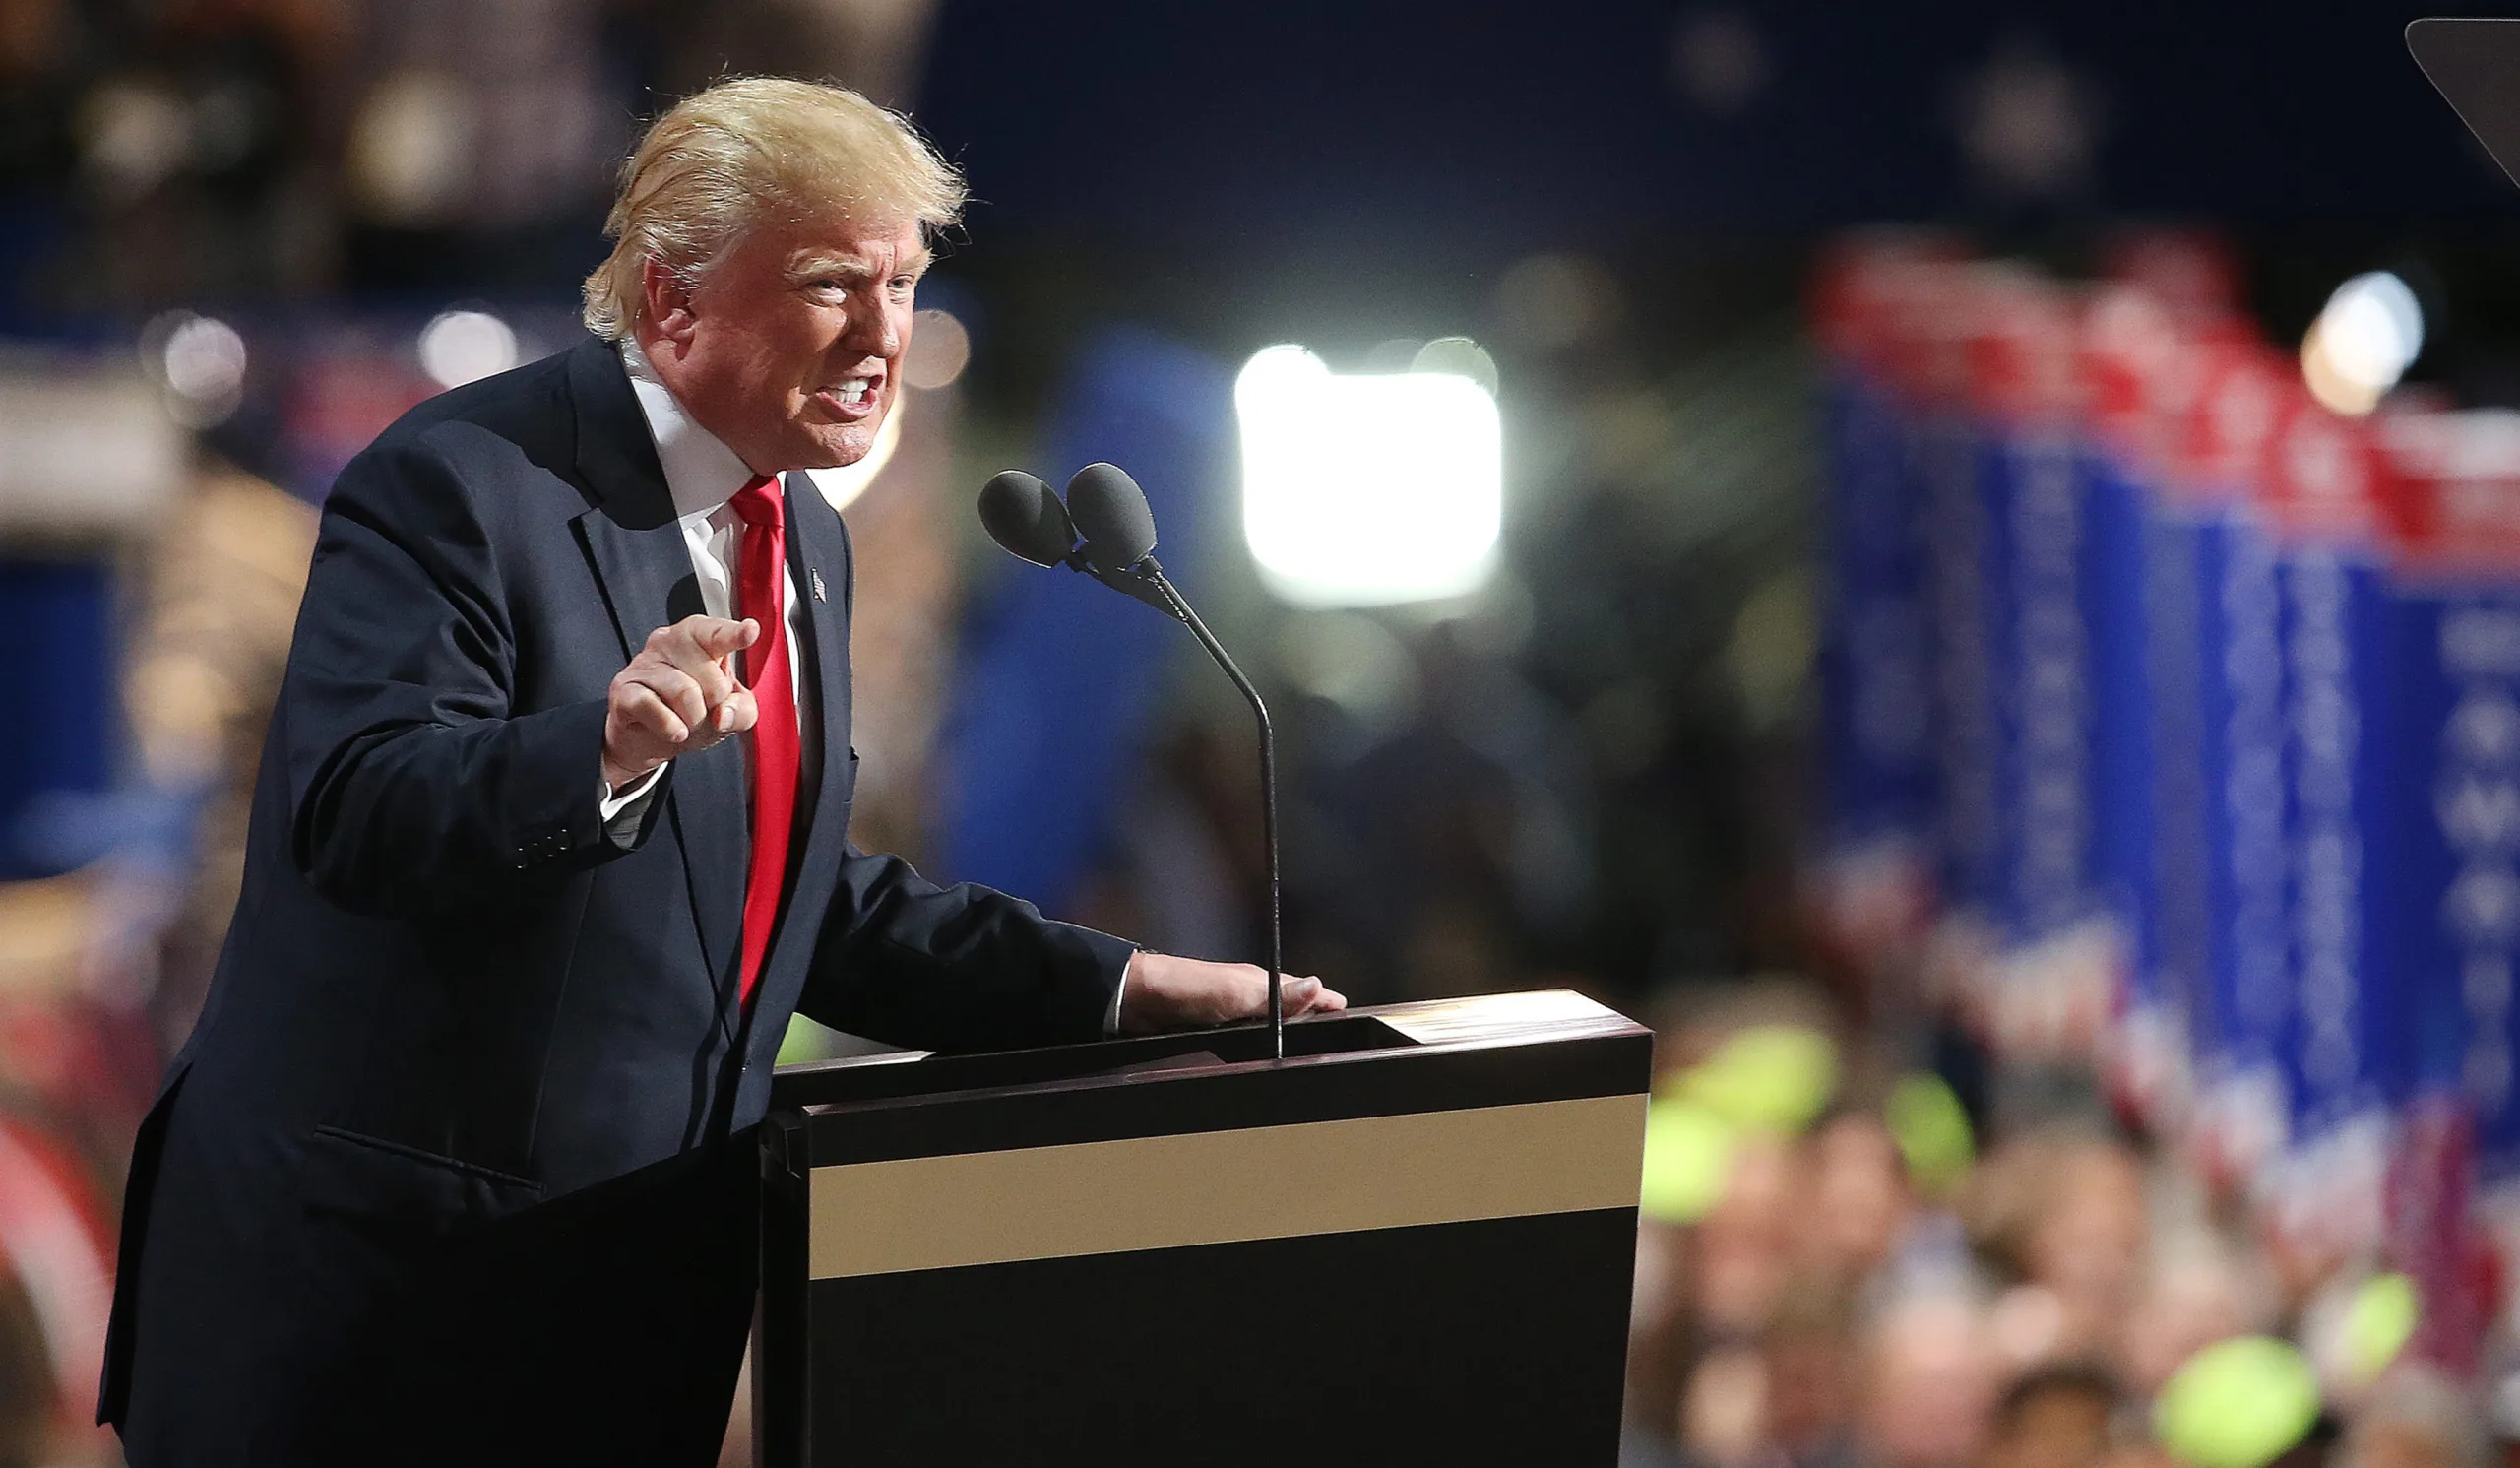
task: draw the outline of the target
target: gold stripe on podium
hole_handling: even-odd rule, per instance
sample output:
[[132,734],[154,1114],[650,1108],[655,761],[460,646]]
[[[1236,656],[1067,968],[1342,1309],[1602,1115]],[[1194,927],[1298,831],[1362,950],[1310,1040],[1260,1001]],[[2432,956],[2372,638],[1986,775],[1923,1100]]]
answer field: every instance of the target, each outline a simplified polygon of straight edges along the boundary
[[822,1279],[1624,1207],[1637,1204],[1647,1096],[1629,1095],[822,1167],[810,1174],[810,1273]]

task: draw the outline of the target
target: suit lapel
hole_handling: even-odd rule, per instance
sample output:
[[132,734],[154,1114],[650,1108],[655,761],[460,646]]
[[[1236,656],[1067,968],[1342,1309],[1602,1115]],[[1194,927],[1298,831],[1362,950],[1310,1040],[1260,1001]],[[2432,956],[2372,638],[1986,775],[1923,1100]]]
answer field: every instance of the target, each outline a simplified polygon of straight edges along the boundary
[[[695,573],[643,415],[613,347],[592,340],[573,351],[569,375],[578,413],[577,468],[597,501],[573,522],[614,623],[625,662],[640,649],[651,631],[703,610]],[[674,761],[666,786],[667,817],[681,850],[703,951],[710,956],[712,987],[730,994],[740,950],[741,904],[749,850],[740,743],[729,739],[703,753]]]
[[[807,608],[811,662],[817,694],[817,710],[823,737],[818,741],[820,776],[811,794],[815,806],[801,813],[817,837],[821,834],[820,816],[836,780],[846,776],[851,725],[847,591],[850,554],[845,524],[806,475],[788,475],[789,523],[798,530],[789,543],[790,573]],[[830,599],[835,590],[844,598],[837,603]]]

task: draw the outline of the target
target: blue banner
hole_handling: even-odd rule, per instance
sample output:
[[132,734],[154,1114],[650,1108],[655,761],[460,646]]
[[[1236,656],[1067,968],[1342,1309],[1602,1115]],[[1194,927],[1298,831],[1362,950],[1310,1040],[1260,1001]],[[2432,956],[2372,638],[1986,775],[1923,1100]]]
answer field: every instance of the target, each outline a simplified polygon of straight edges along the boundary
[[1820,656],[1821,737],[1827,780],[1825,842],[1832,856],[1883,851],[1922,853],[1931,842],[1936,768],[1932,738],[1931,637],[1920,480],[1910,468],[1909,429],[1891,393],[1849,370],[1832,380],[1827,399],[1827,447],[1831,464],[1827,542],[1833,606]]

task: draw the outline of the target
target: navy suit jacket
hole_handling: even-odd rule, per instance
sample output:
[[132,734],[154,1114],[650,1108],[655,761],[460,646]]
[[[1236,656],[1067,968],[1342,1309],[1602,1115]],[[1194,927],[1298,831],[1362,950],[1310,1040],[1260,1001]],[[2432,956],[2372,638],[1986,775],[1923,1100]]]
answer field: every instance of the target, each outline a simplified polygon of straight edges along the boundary
[[848,652],[851,545],[838,514],[800,479],[788,496],[788,556],[812,616],[796,666],[819,684],[820,754],[803,773],[787,898],[752,1004],[736,997],[749,819],[740,741],[672,762],[636,823],[598,819],[606,686],[652,630],[702,609],[689,555],[644,420],[615,351],[594,342],[440,397],[408,414],[344,472],[327,503],[287,671],[260,769],[240,903],[204,1013],[138,1138],[99,1417],[121,1425],[133,1463],[415,1461],[552,1460],[712,1461],[754,1287],[747,1129],[765,1114],[774,1057],[792,1010],[859,1035],[938,1051],[995,1049],[1097,1038],[1131,948],[984,888],[934,886],[897,859],[858,853],[845,840],[854,780]]

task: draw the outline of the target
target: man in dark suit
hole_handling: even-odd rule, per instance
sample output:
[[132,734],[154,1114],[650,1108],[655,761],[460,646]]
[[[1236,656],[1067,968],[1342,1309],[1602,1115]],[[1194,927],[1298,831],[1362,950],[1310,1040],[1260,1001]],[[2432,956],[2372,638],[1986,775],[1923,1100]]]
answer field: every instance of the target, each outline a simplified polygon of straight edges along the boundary
[[[893,401],[929,233],[955,216],[961,183],[900,120],[837,89],[757,80],[714,87],[660,118],[624,173],[613,257],[588,284],[591,342],[415,409],[344,472],[330,499],[258,784],[242,897],[206,1010],[136,1144],[100,1418],[119,1425],[134,1465],[714,1461],[754,1291],[751,1127],[765,1114],[773,1059],[791,1011],[894,1043],[933,1049],[1008,1048],[1256,1015],[1267,1002],[1259,969],[1155,956],[976,886],[935,887],[898,860],[849,848],[850,543],[839,516],[793,471],[862,458]],[[1304,979],[1287,985],[1291,1010],[1338,1008],[1339,996]]]

